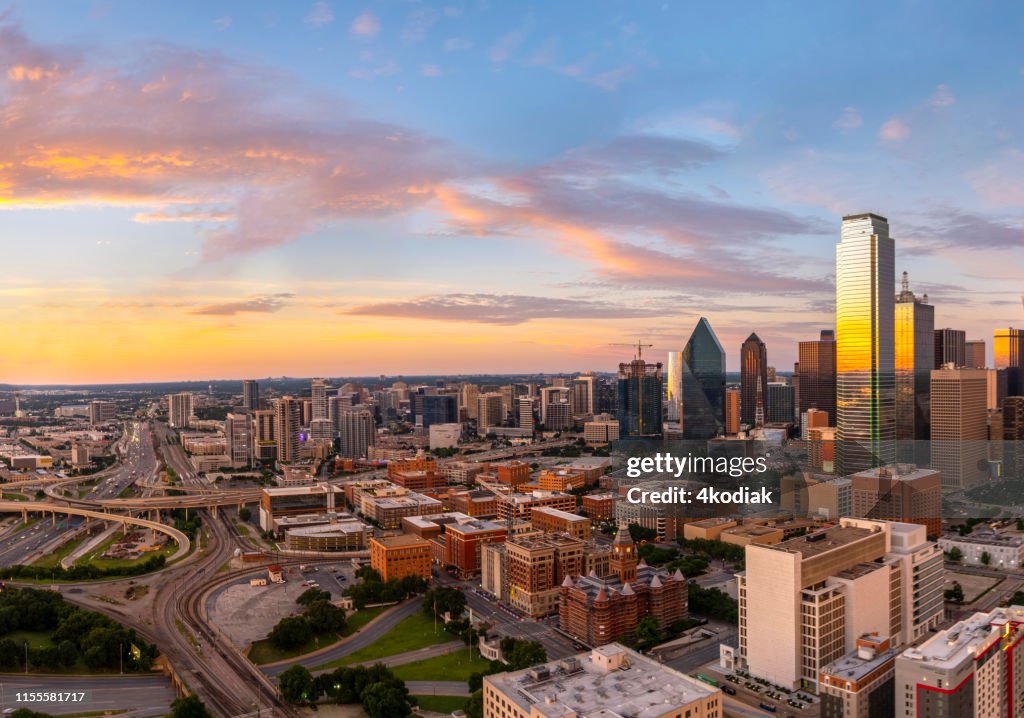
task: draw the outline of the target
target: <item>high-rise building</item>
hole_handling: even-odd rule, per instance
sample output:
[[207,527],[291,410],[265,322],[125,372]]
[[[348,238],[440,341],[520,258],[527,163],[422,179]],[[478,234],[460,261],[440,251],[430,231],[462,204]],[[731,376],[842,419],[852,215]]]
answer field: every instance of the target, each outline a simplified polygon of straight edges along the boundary
[[168,396],[168,405],[169,427],[176,429],[187,428],[191,423],[194,417],[194,403],[193,394],[189,392],[181,392],[183,393],[172,394]]
[[987,613],[977,613],[931,636],[919,646],[905,650],[896,660],[895,673],[896,716],[903,718],[935,717],[958,718],[1017,718],[1024,715],[1024,690],[1020,689],[1024,663],[1024,606],[1009,606],[995,609]]
[[764,394],[767,407],[765,414],[766,421],[770,423],[793,423],[795,419],[795,404],[794,387],[784,382],[770,382]]
[[275,428],[277,437],[277,460],[281,463],[296,462],[300,457],[299,451],[300,445],[300,430],[302,419],[301,401],[291,396],[284,396],[277,400],[275,411]]
[[685,439],[705,439],[712,438],[722,433],[725,421],[725,393],[726,355],[708,320],[702,316],[690,336],[683,352],[682,371],[682,432]]
[[596,413],[596,389],[595,378],[592,374],[588,373],[573,379],[570,386],[571,392],[570,396],[573,414],[578,417],[591,416]]
[[854,649],[856,638],[867,634],[888,635],[894,646],[908,645],[936,626],[943,616],[943,554],[935,543],[927,540],[923,525],[844,518],[836,526],[774,545],[750,544],[746,547],[746,570],[738,575],[739,613],[739,659],[751,675],[784,687],[816,690],[820,673],[827,666]]
[[477,428],[479,436],[484,436],[491,428],[501,425],[505,415],[502,393],[496,392],[481,393],[478,397],[477,420]]
[[518,397],[516,400],[516,418],[518,427],[522,429],[526,429],[533,431],[535,427],[535,400],[530,397]]
[[89,418],[90,424],[95,425],[102,424],[114,420],[116,416],[117,407],[114,402],[99,400],[94,400],[89,403]]
[[230,413],[226,417],[224,430],[228,457],[233,467],[241,467],[250,464],[253,454],[252,429],[249,415]]
[[902,290],[896,298],[895,313],[896,428],[896,437],[900,444],[900,458],[914,463],[927,458],[915,456],[915,445],[902,442],[926,441],[929,437],[929,418],[930,374],[935,365],[936,337],[938,333],[934,329],[934,307],[927,302],[927,297],[917,297],[909,288],[907,273],[903,272]]
[[878,467],[851,475],[851,515],[855,517],[920,524],[926,527],[928,536],[941,536],[941,521],[942,479],[939,471],[907,465],[898,464],[891,467]]
[[420,409],[417,413],[416,424],[424,428],[428,428],[435,424],[442,424],[457,423],[458,416],[457,398],[455,394],[438,394],[436,395],[426,395],[416,398],[421,400]]
[[253,411],[252,431],[254,439],[254,459],[261,461],[273,461],[277,455],[277,441],[276,410],[270,409],[262,409]]
[[950,364],[956,367],[966,367],[966,331],[946,328],[934,330],[934,368],[938,369]]
[[619,363],[617,417],[620,427],[620,438],[662,437],[662,363],[649,364],[639,355],[631,363]]
[[311,383],[312,415],[310,421],[329,418],[328,405],[328,387],[326,381],[321,378],[314,378]]
[[725,423],[724,430],[727,435],[737,435],[741,429],[741,423],[740,419],[741,411],[741,392],[739,388],[730,387],[725,390]]
[[966,351],[966,359],[965,366],[968,368],[986,368],[987,364],[986,349],[986,344],[985,340],[967,340],[965,345]]
[[667,356],[665,390],[666,412],[666,419],[671,422],[680,422],[682,415],[682,372],[683,356],[682,352],[668,352]]
[[768,385],[766,344],[753,332],[743,343],[740,350],[741,364],[741,423],[754,426],[758,399],[758,394],[762,393],[764,414],[768,415],[769,401],[766,394]]
[[554,404],[569,404],[570,400],[570,391],[568,387],[552,386],[548,386],[540,388],[539,403],[541,422],[548,428],[549,419],[548,414],[548,406]]
[[244,411],[251,412],[260,409],[259,387],[256,380],[243,380],[242,387],[242,400]]
[[1008,369],[986,369],[987,381],[987,407],[989,411],[997,411],[1002,409],[1004,401],[1008,396]]
[[473,420],[477,419],[478,399],[480,393],[478,384],[466,383],[462,385],[459,394],[460,402],[460,410],[465,412],[464,420]]
[[887,219],[872,213],[865,213],[843,217],[841,242],[837,245],[836,290],[837,341],[836,348],[837,380],[837,473],[847,474],[873,467],[893,463],[895,456],[895,377],[894,354],[895,279],[894,258],[895,250]]
[[1007,370],[1007,388],[1009,396],[1017,396],[1024,395],[1024,351],[1024,330],[1012,328],[995,330],[993,344],[994,368]]
[[949,367],[931,371],[931,442],[931,467],[941,472],[943,486],[955,489],[968,489],[984,480],[987,472],[987,371]]
[[827,412],[828,416],[828,425],[835,426],[836,418],[836,346],[834,330],[822,330],[818,340],[798,342],[799,359],[795,367],[794,383],[798,389],[798,408],[801,415],[812,408]]
[[340,418],[339,447],[340,456],[353,459],[366,458],[370,446],[375,446],[376,428],[375,418],[372,411],[361,404],[343,411]]
[[1005,460],[1004,476],[1013,479],[1024,479],[1024,396],[1017,396],[1013,397],[1007,397],[1003,405],[1002,416],[1002,439],[1005,443],[1004,462]]

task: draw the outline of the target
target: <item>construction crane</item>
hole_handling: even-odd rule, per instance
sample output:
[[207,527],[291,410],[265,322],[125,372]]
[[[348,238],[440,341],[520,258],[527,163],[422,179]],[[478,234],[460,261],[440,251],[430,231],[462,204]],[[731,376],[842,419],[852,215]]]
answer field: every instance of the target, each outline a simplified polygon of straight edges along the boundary
[[628,343],[613,343],[608,346],[622,346],[635,347],[637,351],[637,359],[642,359],[642,348],[651,348],[655,345],[651,344],[643,344],[638,340],[636,344]]
[[[514,497],[515,491],[514,486],[488,481],[477,480],[477,484],[493,493],[498,502],[508,507],[505,520],[506,528],[506,543],[512,536],[514,531],[516,510]],[[511,606],[511,592],[509,582],[509,559],[507,545],[502,553],[501,564],[501,602]]]

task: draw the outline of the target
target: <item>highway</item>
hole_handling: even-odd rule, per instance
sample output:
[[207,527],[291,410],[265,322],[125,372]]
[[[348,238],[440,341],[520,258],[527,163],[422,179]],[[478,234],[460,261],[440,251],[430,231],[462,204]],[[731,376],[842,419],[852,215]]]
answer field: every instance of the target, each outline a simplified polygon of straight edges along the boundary
[[[178,696],[167,676],[158,675],[88,676],[0,674],[0,710],[11,708],[24,708],[53,715],[72,713],[86,713],[124,710],[141,717],[167,715],[169,704]],[[81,692],[85,694],[81,702],[16,702],[17,692]]]

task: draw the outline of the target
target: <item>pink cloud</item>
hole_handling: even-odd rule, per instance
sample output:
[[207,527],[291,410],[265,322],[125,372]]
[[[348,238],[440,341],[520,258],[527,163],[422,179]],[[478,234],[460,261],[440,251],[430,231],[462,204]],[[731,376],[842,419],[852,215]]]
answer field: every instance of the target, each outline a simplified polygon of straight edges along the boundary
[[332,23],[334,19],[334,14],[327,2],[321,1],[314,3],[311,9],[304,19],[305,23],[314,27],[320,27]]
[[879,137],[883,140],[891,142],[899,142],[905,140],[910,134],[910,128],[904,121],[898,118],[891,118],[882,125],[879,132]]
[[351,25],[350,30],[353,35],[371,38],[375,37],[380,31],[380,23],[377,17],[368,10],[354,19]]
[[936,88],[928,103],[936,107],[945,107],[955,104],[956,100],[952,92],[948,86],[944,84],[940,84]]

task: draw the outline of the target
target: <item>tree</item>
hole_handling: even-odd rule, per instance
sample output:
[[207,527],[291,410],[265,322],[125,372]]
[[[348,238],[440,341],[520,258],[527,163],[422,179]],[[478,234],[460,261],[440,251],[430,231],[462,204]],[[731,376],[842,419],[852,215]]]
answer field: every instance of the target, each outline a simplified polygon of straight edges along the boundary
[[318,601],[329,601],[332,595],[327,591],[316,588],[310,588],[305,591],[296,599],[296,603],[303,606],[307,606]]
[[1017,606],[1024,606],[1024,590],[1020,590],[1015,593],[1009,600],[1008,605]]
[[547,661],[547,655],[543,645],[536,641],[528,641],[505,636],[500,643],[502,657],[507,664],[509,670],[519,670],[543,663]]
[[389,681],[374,683],[366,687],[362,692],[360,697],[365,711],[370,718],[404,718],[411,713],[411,705],[408,698],[408,692],[402,682]]
[[646,616],[637,624],[636,633],[638,641],[645,646],[652,646],[656,645],[664,640],[664,633],[659,626],[657,620],[654,616]]
[[637,542],[646,541],[652,541],[656,539],[658,535],[656,530],[643,527],[638,524],[633,523],[628,526],[629,534],[633,541]]
[[339,633],[343,631],[346,625],[345,611],[325,600],[319,600],[311,603],[307,606],[304,615],[314,633]]
[[280,687],[282,696],[290,703],[299,703],[309,701],[314,697],[314,679],[309,670],[301,665],[295,664],[280,675]]
[[268,638],[275,647],[286,650],[299,648],[311,639],[313,631],[308,620],[303,615],[283,618],[271,631]]
[[954,582],[952,588],[945,590],[945,600],[959,605],[964,602],[964,595],[962,587],[958,582]]
[[464,708],[467,718],[483,718],[483,691],[478,689],[474,691],[466,702]]
[[987,552],[983,552],[980,558],[982,564],[988,567],[991,563],[991,555]]
[[960,548],[954,546],[948,553],[948,557],[950,561],[956,563],[960,563],[963,557],[963,554]]
[[196,695],[191,695],[186,697],[176,699],[171,704],[172,709],[169,718],[212,718],[211,714],[200,699]]
[[442,586],[428,590],[424,595],[423,603],[425,614],[442,616],[447,612],[454,618],[460,616],[464,610],[466,603],[465,594],[454,588]]
[[380,582],[384,581],[381,574],[375,569],[368,565],[364,565],[355,571],[355,577],[362,579],[365,581]]
[[247,507],[242,507],[238,512],[239,517],[241,521],[246,522],[250,521],[251,515],[251,510]]

